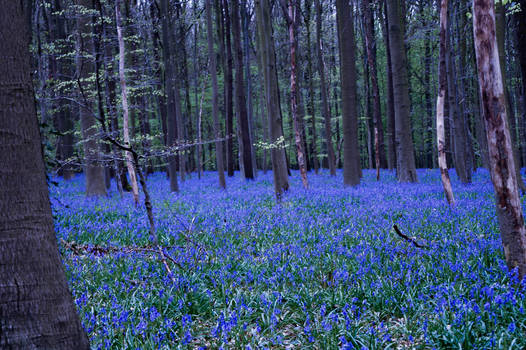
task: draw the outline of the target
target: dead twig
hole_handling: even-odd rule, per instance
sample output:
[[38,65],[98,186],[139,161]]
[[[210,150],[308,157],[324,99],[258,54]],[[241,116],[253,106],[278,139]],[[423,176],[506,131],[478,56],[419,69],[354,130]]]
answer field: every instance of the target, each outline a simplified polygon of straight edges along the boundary
[[396,224],[393,224],[393,228],[396,234],[405,240],[408,241],[418,248],[423,248],[425,249],[430,248],[426,245],[424,245],[420,243],[414,238],[406,235],[402,233]]

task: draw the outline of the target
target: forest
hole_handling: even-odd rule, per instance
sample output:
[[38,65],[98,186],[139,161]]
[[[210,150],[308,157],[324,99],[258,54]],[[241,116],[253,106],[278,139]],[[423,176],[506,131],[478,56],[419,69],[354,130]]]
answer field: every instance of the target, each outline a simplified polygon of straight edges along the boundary
[[526,192],[526,0],[0,0],[0,349],[526,349],[526,231],[523,204]]

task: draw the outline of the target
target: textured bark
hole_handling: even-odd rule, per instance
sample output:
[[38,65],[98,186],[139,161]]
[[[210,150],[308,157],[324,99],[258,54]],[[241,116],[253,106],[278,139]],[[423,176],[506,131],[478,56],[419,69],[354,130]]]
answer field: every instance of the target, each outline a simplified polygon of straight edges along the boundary
[[436,122],[437,128],[438,161],[442,183],[447,201],[449,205],[454,205],[455,201],[448,171],[446,157],[446,148],[444,122],[444,109],[447,86],[446,59],[446,55],[448,50],[447,32],[448,10],[448,0],[441,0],[440,5],[440,36],[439,59],[438,74],[439,86],[437,100]]
[[344,140],[343,151],[344,165],[343,174],[345,186],[357,186],[360,182],[360,174],[361,170],[359,149],[358,142],[358,128],[356,80],[355,54],[354,27],[352,9],[349,5],[348,0],[336,0],[336,8],[340,62],[340,71],[342,98],[342,115]]
[[[176,108],[175,99],[176,99],[174,82],[175,76],[172,60],[172,51],[170,39],[169,13],[168,0],[161,0],[162,32],[163,54],[163,59],[165,70],[165,88],[167,103],[167,146],[172,147],[176,145],[177,139]],[[179,190],[177,175],[177,164],[175,155],[171,153],[168,159],[168,165],[170,181],[170,190],[173,192],[178,192]]]
[[225,85],[225,107],[226,129],[226,134],[227,138],[226,145],[226,151],[227,173],[229,177],[234,176],[234,162],[233,141],[234,137],[233,124],[234,113],[233,106],[233,63],[231,41],[231,24],[228,4],[227,0],[222,0],[224,12],[224,25],[225,47],[225,59],[224,63]]
[[498,53],[495,23],[494,4],[493,0],[473,0],[473,24],[475,47],[484,121],[485,122],[489,152],[490,172],[495,192],[497,213],[506,262],[509,269],[518,268],[519,278],[523,277],[526,273],[526,231],[517,182],[511,139],[506,114],[504,91]]
[[[178,36],[173,35],[172,42],[176,42],[178,50],[174,50],[174,64],[180,68],[176,70],[173,82],[174,84],[174,100],[176,121],[176,133],[177,143],[182,146],[185,142],[185,133],[184,116],[182,108],[180,89],[180,77],[182,77],[183,84],[188,85],[186,55],[186,47],[184,23],[184,15],[182,12],[181,2],[175,2],[176,14],[176,18],[178,21],[177,33],[173,27],[174,21],[169,21],[168,26],[170,34],[178,33]],[[178,151],[179,169],[179,173],[181,181],[185,181],[186,173],[186,154],[187,150]],[[189,92],[189,87],[184,85],[187,95]],[[189,97],[186,101],[189,106]]]
[[526,185],[522,179],[520,171],[521,167],[521,163],[520,154],[517,145],[515,130],[515,118],[512,107],[510,102],[510,98],[507,87],[506,61],[505,42],[505,9],[502,0],[497,0],[495,3],[495,14],[496,36],[499,60],[501,70],[504,99],[505,101],[506,115],[510,131],[513,153],[513,157],[515,164],[516,176],[519,188],[524,194],[526,191]]
[[294,138],[296,146],[298,165],[302,181],[304,188],[308,188],[308,183],[305,156],[303,145],[304,145],[303,137],[301,127],[300,117],[298,114],[298,95],[296,57],[296,7],[294,4],[294,0],[288,0],[288,14],[286,13],[288,25],[290,54],[290,98],[291,110],[294,127]]
[[310,146],[309,152],[312,158],[312,163],[315,173],[318,174],[319,164],[317,145],[317,133],[316,116],[314,98],[314,91],[313,76],[314,74],[312,61],[311,34],[310,22],[311,14],[312,0],[306,0],[305,5],[304,20],[306,32],[306,43],[307,47],[306,52],[306,59],[307,61],[305,78],[308,86],[308,95],[309,97],[307,105],[307,111],[310,116],[311,134]]
[[216,55],[214,48],[212,17],[212,0],[207,0],[206,7],[207,35],[209,63],[209,73],[211,77],[212,85],[212,111],[213,121],[216,152],[216,161],[219,180],[219,184],[221,188],[226,188],[226,185],[224,173],[224,168],[222,148],[222,143],[219,139],[221,138],[219,115],[218,92],[217,80]]
[[243,170],[245,178],[250,180],[254,179],[254,170],[252,164],[251,142],[247,109],[245,90],[245,85],[243,67],[243,54],[241,46],[241,42],[239,12],[239,0],[232,0],[232,30],[234,45],[234,64],[236,73],[235,76],[235,100],[236,112],[238,119],[238,124],[240,128],[239,132],[241,137],[239,144],[240,148],[240,153],[242,157]]
[[325,139],[328,157],[327,161],[331,176],[336,176],[336,160],[332,138],[331,115],[329,102],[328,99],[328,89],[326,81],[326,70],[323,57],[322,42],[322,5],[320,0],[316,0],[316,48],[318,65],[317,66],[320,79],[320,85],[322,105],[322,112],[325,124]]
[[32,86],[29,47],[29,30],[20,1],[0,0],[0,39],[2,43],[2,54],[0,58],[0,165],[0,243],[0,299],[2,303],[0,309],[0,349],[89,349],[89,342],[83,329],[70,293],[58,250],[49,199]]
[[385,153],[383,131],[383,126],[381,116],[380,96],[377,78],[376,57],[376,44],[374,32],[374,22],[372,12],[370,8],[371,4],[370,0],[363,0],[362,4],[364,20],[367,57],[368,66],[370,71],[371,85],[373,97],[373,117],[374,129],[375,151],[375,160],[377,171],[377,179],[379,179],[379,168],[387,168],[387,163]]
[[387,127],[388,127],[387,135],[388,155],[388,169],[396,169],[397,165],[396,148],[395,117],[394,100],[393,91],[394,91],[392,75],[392,63],[390,45],[390,40],[388,26],[389,28],[389,23],[387,15],[387,9],[384,5],[384,15],[382,15],[380,10],[380,19],[383,21],[382,26],[383,34],[386,50],[386,76],[387,74],[386,101]]
[[[129,113],[126,81],[125,74],[125,48],[121,22],[120,0],[115,0],[115,12],[116,24],[119,47],[119,73],[121,92],[121,98],[123,113],[123,136],[124,144],[127,148],[131,146],[129,131]],[[125,150],[126,164],[130,179],[135,206],[139,206],[138,184],[133,162],[133,158],[131,152]]]
[[467,138],[468,136],[466,132],[463,112],[459,108],[457,96],[457,87],[458,82],[456,78],[456,74],[454,62],[454,58],[452,57],[451,42],[449,39],[449,31],[446,27],[446,39],[447,43],[446,52],[446,58],[447,80],[448,95],[449,119],[452,130],[451,137],[454,144],[453,151],[453,155],[456,172],[459,179],[462,183],[466,184],[471,182],[471,168],[468,164],[467,159]]
[[522,110],[520,134],[523,162],[524,166],[526,163],[526,147],[525,143],[526,135],[526,45],[523,44],[526,43],[526,0],[519,0],[522,11],[514,13],[515,21],[517,24],[516,34],[517,43],[521,43],[517,47],[522,84],[522,91],[521,89],[522,97],[521,102]]
[[283,146],[284,138],[282,124],[282,115],[279,100],[279,94],[276,67],[276,59],[271,22],[269,0],[255,0],[255,6],[259,44],[259,53],[263,74],[267,118],[270,132],[269,139],[274,182],[275,193],[278,200],[280,199],[284,191],[289,189],[287,160]]
[[398,0],[386,0],[387,10],[390,53],[391,53],[391,62],[395,116],[396,149],[397,169],[398,180],[401,182],[418,182],[417,178],[414,154],[414,149],[411,130],[409,89],[406,52],[404,45],[404,37],[400,17],[400,8]]
[[[76,44],[77,46],[76,61],[79,93],[79,99],[80,105],[79,110],[84,152],[84,168],[86,180],[86,196],[107,196],[104,167],[100,163],[100,148],[98,140],[98,127],[96,119],[92,109],[92,102],[88,96],[89,86],[87,80],[95,68],[93,62],[85,55],[93,53],[93,42],[91,36],[91,16],[78,14],[77,23],[78,35]],[[92,0],[77,0],[77,5],[81,6],[87,9],[92,9]]]

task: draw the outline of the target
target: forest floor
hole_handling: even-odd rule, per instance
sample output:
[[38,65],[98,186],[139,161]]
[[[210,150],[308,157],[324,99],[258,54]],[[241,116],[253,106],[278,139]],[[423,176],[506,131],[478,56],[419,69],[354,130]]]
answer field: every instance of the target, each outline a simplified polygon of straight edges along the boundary
[[[206,173],[200,181],[195,174],[182,184],[180,194],[171,194],[164,174],[154,174],[148,179],[160,243],[175,263],[168,261],[173,273],[172,280],[149,242],[147,218],[143,205],[136,209],[129,194],[122,201],[114,188],[111,197],[97,200],[84,198],[84,179],[81,175],[69,182],[58,179],[58,185],[50,187],[55,224],[60,249],[76,304],[94,348],[109,349],[198,349],[234,349],[281,348],[309,349],[366,348],[371,349],[402,348],[523,349],[526,345],[526,325],[524,289],[506,269],[498,231],[492,186],[487,171],[477,170],[472,185],[463,186],[452,176],[457,205],[452,209],[445,203],[438,170],[418,170],[419,184],[398,184],[392,172],[382,171],[382,182],[375,182],[374,171],[366,170],[360,187],[343,189],[341,171],[336,178],[324,172],[319,175],[309,174],[310,190],[303,190],[297,171],[293,173],[291,190],[280,205],[275,203],[271,173],[260,173],[256,181],[246,182],[237,177],[227,179],[228,191],[218,190],[216,173]],[[393,224],[424,248],[420,248],[396,234]]]

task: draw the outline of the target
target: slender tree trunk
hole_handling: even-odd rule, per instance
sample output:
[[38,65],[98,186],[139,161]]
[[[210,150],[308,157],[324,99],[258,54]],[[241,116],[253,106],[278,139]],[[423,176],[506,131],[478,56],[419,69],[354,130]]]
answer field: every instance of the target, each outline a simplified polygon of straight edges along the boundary
[[386,0],[387,9],[389,40],[391,59],[395,116],[397,173],[399,182],[418,182],[417,178],[414,154],[414,149],[411,128],[409,88],[407,69],[407,60],[404,42],[403,28],[401,22],[399,0]]
[[[121,96],[123,112],[123,139],[126,147],[131,147],[129,131],[129,114],[126,82],[125,75],[125,50],[124,39],[122,33],[120,5],[120,0],[115,0],[115,14],[119,48],[119,72],[121,91]],[[132,154],[128,151],[125,151],[126,163],[131,184],[135,206],[139,206],[139,199],[137,179],[134,167]]]
[[2,44],[2,54],[0,58],[0,142],[0,225],[0,293],[2,300],[0,315],[0,349],[90,349],[89,342],[79,318],[68,285],[58,250],[48,192],[32,86],[29,46],[29,29],[24,14],[23,1],[0,0],[0,36]]
[[314,73],[312,61],[312,56],[311,33],[310,22],[311,16],[312,0],[306,0],[305,5],[304,22],[306,30],[306,39],[307,45],[306,56],[307,62],[305,79],[307,79],[309,100],[308,98],[307,110],[311,121],[311,132],[310,153],[312,157],[312,163],[315,173],[318,174],[319,166],[319,161],[317,147],[317,134],[316,115],[314,99],[314,88],[313,77]]
[[298,93],[297,78],[296,55],[296,7],[293,0],[288,0],[288,15],[286,12],[285,14],[288,25],[290,54],[290,64],[291,68],[290,73],[290,96],[291,110],[294,128],[294,138],[296,146],[298,165],[302,181],[304,188],[308,188],[307,170],[306,167],[305,155],[303,147],[304,144],[302,136],[302,131],[300,128],[301,124],[299,120],[298,109]]
[[343,174],[345,186],[357,186],[360,182],[360,174],[361,170],[358,140],[357,93],[356,79],[354,27],[352,7],[349,6],[348,0],[336,0],[336,9],[338,36],[340,59],[340,69],[342,100],[342,116],[344,140],[343,150],[344,166]]
[[396,138],[395,123],[394,90],[393,84],[392,59],[390,45],[389,22],[387,14],[387,7],[384,3],[384,13],[383,17],[380,10],[380,17],[381,21],[383,19],[382,27],[384,40],[386,49],[386,68],[387,82],[386,93],[387,97],[386,108],[388,130],[387,134],[388,142],[388,169],[397,169],[397,163]]
[[448,11],[448,0],[441,0],[440,5],[440,37],[439,60],[438,74],[439,86],[437,101],[436,121],[437,129],[438,160],[444,192],[449,205],[454,205],[455,201],[448,171],[446,157],[446,148],[444,122],[444,109],[447,86],[446,63],[446,56],[448,49],[447,31]]
[[326,82],[326,70],[323,57],[322,42],[322,5],[320,0],[316,0],[316,46],[318,65],[318,73],[320,77],[320,85],[322,105],[322,112],[325,124],[325,139],[328,157],[328,165],[331,176],[336,176],[336,162],[334,150],[334,146],[332,140],[332,135],[331,118],[330,107],[328,99],[328,88]]
[[[79,110],[83,142],[84,158],[85,163],[84,167],[86,178],[86,196],[106,196],[107,194],[105,183],[105,177],[104,168],[100,163],[100,149],[97,135],[98,131],[97,123],[92,108],[92,102],[88,95],[89,89],[89,85],[87,81],[90,75],[94,70],[93,62],[85,56],[93,53],[93,42],[90,37],[91,31],[91,15],[79,14],[77,21],[78,34],[76,43],[77,47],[76,60],[79,101],[80,105]],[[90,10],[93,2],[89,0],[77,0],[77,5]]]
[[220,127],[219,116],[218,91],[217,80],[216,55],[214,48],[212,17],[212,0],[207,0],[206,7],[206,13],[208,45],[209,67],[209,72],[212,82],[212,104],[213,106],[212,111],[214,130],[214,136],[216,140],[215,144],[216,150],[216,160],[219,179],[219,184],[221,188],[226,188],[226,184],[225,180],[222,147]]
[[240,24],[239,17],[239,0],[232,0],[232,30],[234,45],[234,62],[236,74],[235,77],[235,95],[236,110],[239,121],[241,140],[239,144],[242,156],[242,160],[244,175],[245,178],[250,180],[254,179],[254,173],[252,165],[251,140],[250,138],[249,125],[244,84],[243,63],[243,54],[241,46]]
[[380,96],[377,78],[376,59],[376,42],[374,32],[374,22],[372,13],[370,0],[362,0],[363,8],[365,31],[367,58],[370,71],[371,84],[373,96],[373,118],[374,128],[375,150],[375,158],[377,173],[377,180],[379,180],[380,174],[379,169],[387,167],[387,162],[385,156],[383,129],[381,115]]
[[[505,37],[505,9],[502,0],[496,0],[495,5],[496,35],[498,46],[498,52],[502,78],[502,83],[504,91],[505,108],[507,109],[506,116],[508,119],[508,124],[510,131],[515,165],[516,175],[518,186],[522,193],[526,193],[526,186],[523,180],[520,172],[521,166],[520,155],[517,146],[515,131],[515,120],[513,110],[511,107],[507,85],[506,68]],[[522,9],[522,11],[526,11],[526,9]]]
[[269,137],[271,158],[276,198],[280,200],[284,191],[289,190],[288,171],[287,162],[284,147],[284,138],[282,124],[282,114],[279,101],[279,94],[276,67],[276,59],[270,13],[269,0],[255,0],[255,7],[258,33],[259,43],[259,53],[263,75],[263,79],[268,122],[270,133]]
[[495,16],[493,0],[473,0],[473,25],[478,74],[482,99],[483,115],[486,128],[489,152],[490,172],[495,192],[497,213],[507,266],[511,270],[517,267],[520,280],[526,273],[526,234],[516,175],[511,138],[506,115],[506,104],[498,54],[497,40],[495,34]]
[[[175,77],[172,59],[171,43],[169,39],[170,28],[169,24],[170,18],[170,14],[168,4],[168,0],[161,0],[162,31],[163,53],[163,59],[165,70],[165,88],[167,103],[167,146],[172,147],[176,145],[177,139],[177,135],[175,93],[175,88],[174,83]],[[170,190],[173,192],[178,192],[179,190],[177,175],[177,165],[176,158],[171,149],[168,159],[168,165],[170,181]]]
[[223,0],[225,40],[225,65],[224,69],[225,75],[225,103],[226,125],[226,137],[227,135],[226,148],[227,174],[230,177],[234,176],[234,160],[233,141],[234,137],[233,122],[234,115],[233,102],[233,62],[231,42],[231,23],[229,11],[229,6],[227,0]]

